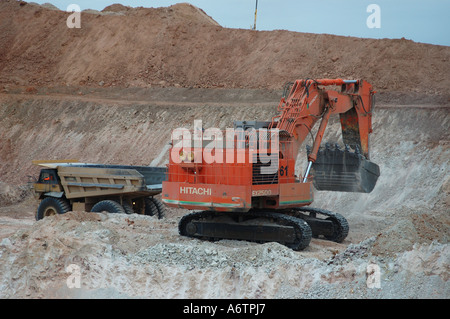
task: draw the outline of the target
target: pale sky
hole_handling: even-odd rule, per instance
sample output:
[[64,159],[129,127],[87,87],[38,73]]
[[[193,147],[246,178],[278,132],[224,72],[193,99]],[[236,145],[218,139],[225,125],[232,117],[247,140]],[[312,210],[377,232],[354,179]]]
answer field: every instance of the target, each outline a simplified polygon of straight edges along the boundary
[[[419,42],[450,46],[450,0],[302,0],[258,0],[257,30],[275,30],[280,29],[300,32],[317,33],[322,33],[370,38],[404,38]],[[62,10],[66,10],[69,4],[78,4],[82,10],[88,9],[103,10],[106,6],[117,3],[133,7],[155,7],[168,6],[181,2],[188,2],[202,9],[223,27],[249,29],[253,27],[256,0],[188,0],[182,1],[164,0],[30,0],[41,4],[50,2]],[[381,28],[369,28],[366,21],[374,11],[367,12],[367,7],[372,4],[377,4],[380,11],[379,20]]]

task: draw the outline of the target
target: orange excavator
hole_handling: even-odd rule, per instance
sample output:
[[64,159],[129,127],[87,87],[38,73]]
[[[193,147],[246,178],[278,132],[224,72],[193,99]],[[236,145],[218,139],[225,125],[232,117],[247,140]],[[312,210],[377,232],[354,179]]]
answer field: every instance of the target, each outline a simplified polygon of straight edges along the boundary
[[[259,242],[279,242],[297,251],[308,247],[312,237],[320,237],[337,242],[342,242],[348,234],[349,229],[348,222],[341,214],[308,206],[313,203],[313,185],[318,190],[368,193],[372,191],[380,174],[379,166],[369,160],[369,135],[372,131],[372,113],[374,105],[374,92],[372,86],[364,80],[320,79],[304,79],[287,84],[278,107],[279,114],[270,121],[236,121],[233,129],[226,130],[195,128],[193,132],[185,130],[173,137],[167,180],[163,182],[162,201],[168,206],[195,210],[181,218],[178,228],[180,235],[209,240],[232,239]],[[342,131],[343,146],[333,145],[320,146],[331,114],[339,114]],[[313,137],[313,145],[307,148],[308,163],[303,177],[294,170],[298,153],[303,142],[309,136]],[[312,131],[315,124],[321,121],[314,138]],[[341,89],[327,89],[331,86]]]

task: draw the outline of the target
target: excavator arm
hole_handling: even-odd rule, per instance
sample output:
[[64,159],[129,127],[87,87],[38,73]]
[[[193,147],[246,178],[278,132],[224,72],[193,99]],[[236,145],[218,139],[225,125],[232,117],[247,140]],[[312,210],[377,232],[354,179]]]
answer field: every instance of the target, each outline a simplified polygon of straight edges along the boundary
[[[294,154],[297,154],[300,147],[305,139],[311,132],[314,125],[320,120],[319,128],[316,134],[312,148],[308,148],[308,165],[304,177],[305,182],[310,174],[311,169],[314,176],[314,184],[318,190],[361,192],[371,192],[379,175],[379,166],[369,161],[369,135],[372,131],[372,113],[374,92],[371,85],[363,80],[322,79],[316,80],[308,79],[294,81],[282,98],[278,108],[280,115],[273,118],[270,128],[276,128],[289,134],[295,142]],[[329,146],[324,150],[319,149],[331,114],[340,114],[343,141],[345,145],[344,151],[337,146],[332,150]],[[341,86],[340,92],[334,90],[324,89],[328,86]]]

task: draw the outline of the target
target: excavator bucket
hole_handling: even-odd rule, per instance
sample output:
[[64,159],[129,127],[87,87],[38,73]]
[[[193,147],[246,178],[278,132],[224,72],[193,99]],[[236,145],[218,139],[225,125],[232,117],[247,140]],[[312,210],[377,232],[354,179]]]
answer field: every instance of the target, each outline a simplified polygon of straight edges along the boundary
[[370,193],[374,188],[380,174],[380,170],[378,165],[366,159],[357,148],[354,153],[347,145],[343,151],[337,146],[331,147],[327,144],[325,148],[319,149],[316,161],[312,164],[311,171],[313,178],[313,184],[317,190]]

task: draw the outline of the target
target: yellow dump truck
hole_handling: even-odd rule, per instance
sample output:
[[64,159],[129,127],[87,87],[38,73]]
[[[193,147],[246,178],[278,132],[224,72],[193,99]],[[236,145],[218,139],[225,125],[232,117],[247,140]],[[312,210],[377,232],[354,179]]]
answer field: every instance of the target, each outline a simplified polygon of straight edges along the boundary
[[39,177],[34,184],[34,195],[40,201],[35,218],[39,220],[49,215],[62,214],[71,211],[102,212],[117,213],[155,215],[162,219],[164,215],[164,205],[153,196],[160,194],[162,189],[162,183],[166,178],[166,168],[159,167],[113,165],[93,164],[73,162],[32,162],[42,167]]

